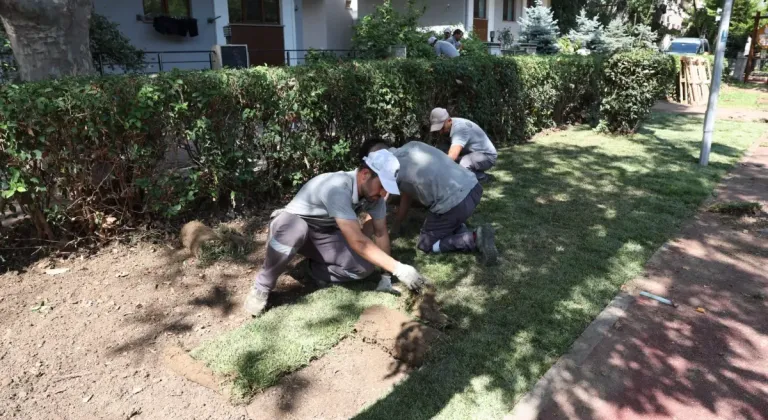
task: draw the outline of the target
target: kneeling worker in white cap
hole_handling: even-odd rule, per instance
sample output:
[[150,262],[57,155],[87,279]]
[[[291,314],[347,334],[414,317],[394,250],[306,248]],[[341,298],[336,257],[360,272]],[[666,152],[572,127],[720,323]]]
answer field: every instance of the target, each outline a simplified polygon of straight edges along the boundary
[[[413,267],[399,262],[390,256],[390,240],[386,223],[386,194],[400,194],[396,181],[400,166],[397,158],[388,151],[382,150],[368,156],[357,170],[350,172],[325,173],[317,176],[305,184],[291,202],[284,208],[273,213],[269,226],[269,236],[264,263],[254,282],[244,306],[245,311],[256,317],[266,308],[268,296],[275,286],[278,278],[286,269],[294,255],[301,254],[309,260],[309,274],[317,283],[324,284],[361,280],[371,275],[376,265],[391,273],[412,290],[419,290],[427,282]],[[373,218],[374,240],[370,239],[363,232],[356,213],[366,211]]]
[[433,36],[428,39],[429,45],[434,47],[436,55],[439,57],[444,56],[451,58],[459,56],[459,53],[455,46],[446,41],[440,40]]
[[469,120],[461,118],[451,118],[447,110],[443,108],[434,108],[430,116],[431,132],[438,131],[442,134],[450,134],[451,145],[448,154],[450,158],[474,173],[479,181],[486,181],[489,177],[485,172],[496,164],[498,155],[495,147],[485,132],[475,123]]

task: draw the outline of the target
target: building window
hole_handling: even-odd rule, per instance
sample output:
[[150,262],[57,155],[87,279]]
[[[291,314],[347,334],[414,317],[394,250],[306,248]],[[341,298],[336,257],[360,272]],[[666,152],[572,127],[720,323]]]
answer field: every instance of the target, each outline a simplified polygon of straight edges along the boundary
[[229,17],[231,23],[277,24],[280,24],[280,5],[279,0],[228,0]]
[[481,19],[487,19],[486,2],[486,0],[474,0],[474,18]]
[[144,12],[145,16],[166,16],[187,17],[191,16],[190,5],[189,0],[143,0]]
[[504,0],[503,7],[503,21],[516,21],[515,4],[515,0]]

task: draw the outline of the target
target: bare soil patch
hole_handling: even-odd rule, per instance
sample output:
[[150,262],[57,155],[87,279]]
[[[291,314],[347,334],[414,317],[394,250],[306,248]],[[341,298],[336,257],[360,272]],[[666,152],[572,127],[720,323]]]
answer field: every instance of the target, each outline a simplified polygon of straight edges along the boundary
[[256,396],[247,407],[248,414],[255,419],[308,419],[312,418],[333,419],[344,419],[352,417],[366,406],[384,395],[397,383],[406,377],[407,373],[388,353],[378,346],[353,338],[349,338],[344,340],[325,356],[313,362],[307,367],[285,377],[275,386]]

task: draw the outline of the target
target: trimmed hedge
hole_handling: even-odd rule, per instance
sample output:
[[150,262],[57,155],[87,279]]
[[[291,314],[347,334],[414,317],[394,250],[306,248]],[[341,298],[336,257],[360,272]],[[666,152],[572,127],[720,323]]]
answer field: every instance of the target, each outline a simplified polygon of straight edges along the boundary
[[604,85],[601,112],[606,118],[601,124],[611,132],[633,132],[642,120],[649,115],[651,107],[659,100],[674,91],[676,78],[678,73],[675,63],[676,59],[671,56],[647,50],[637,50],[615,55],[608,59],[605,66]]
[[[281,68],[170,73],[73,79],[0,86],[0,179],[4,196],[34,217],[40,236],[59,237],[59,229],[67,229],[68,236],[105,235],[143,220],[172,217],[205,203],[227,206],[283,195],[320,172],[351,167],[357,146],[368,136],[382,136],[398,142],[424,134],[431,108],[443,105],[452,113],[478,122],[497,144],[520,143],[542,129],[574,122],[604,120],[606,126],[620,131],[634,128],[661,92],[673,87],[674,62],[659,54],[627,53],[606,60],[596,56],[516,57],[477,57],[470,59],[369,61]],[[180,152],[189,158],[181,165],[169,166],[169,154]]]

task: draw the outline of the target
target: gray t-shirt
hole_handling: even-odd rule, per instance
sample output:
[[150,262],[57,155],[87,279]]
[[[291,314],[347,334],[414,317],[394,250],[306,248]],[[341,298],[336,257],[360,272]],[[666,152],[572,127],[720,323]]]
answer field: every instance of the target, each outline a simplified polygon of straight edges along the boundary
[[460,203],[478,183],[476,176],[471,172],[451,160],[445,153],[434,147],[418,141],[411,141],[402,147],[388,149],[393,153],[400,163],[400,170],[397,177],[397,182],[401,191],[411,196],[427,207],[434,214],[444,214]]
[[457,50],[453,45],[448,42],[439,40],[435,42],[434,47],[436,55],[439,57],[444,55],[451,58],[460,56]]
[[321,174],[313,178],[304,185],[290,203],[285,207],[285,211],[298,216],[305,220],[311,226],[321,228],[338,227],[334,219],[357,220],[357,212],[368,212],[373,219],[382,219],[386,217],[386,203],[384,199],[380,199],[372,203],[364,199],[359,199],[356,181],[356,171]]
[[446,41],[456,48],[458,50],[460,47],[461,49],[461,42],[456,40],[454,36],[450,36]]
[[497,151],[486,133],[476,124],[466,119],[460,118],[452,118],[452,126],[450,134],[452,145],[459,145],[463,147],[465,152],[478,152],[493,156],[497,156]]

